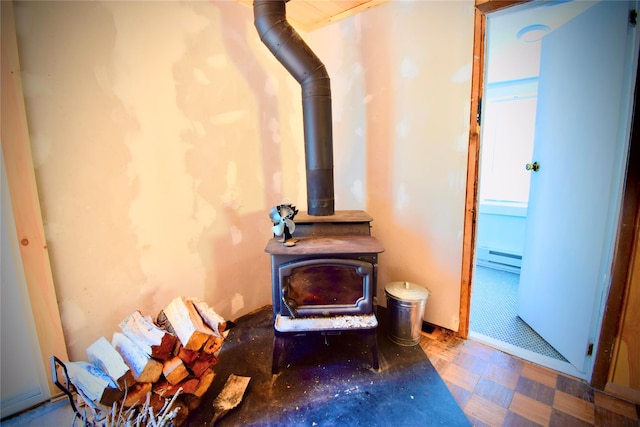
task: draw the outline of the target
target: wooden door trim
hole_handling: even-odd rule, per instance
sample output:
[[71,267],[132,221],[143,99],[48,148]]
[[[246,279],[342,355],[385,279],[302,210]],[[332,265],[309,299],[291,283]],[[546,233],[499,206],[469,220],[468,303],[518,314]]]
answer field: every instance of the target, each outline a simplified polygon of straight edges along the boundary
[[478,178],[480,138],[480,125],[478,121],[478,115],[482,94],[484,71],[484,54],[486,13],[494,12],[501,9],[524,3],[531,0],[476,0],[475,5],[471,96],[471,110],[469,125],[469,135],[464,222],[460,301],[458,337],[468,339],[472,282],[475,252],[476,222],[477,216]]
[[41,360],[49,381],[49,390],[51,395],[60,394],[60,390],[53,383],[50,368],[50,357],[54,355],[66,361],[68,357],[50,264],[35,175],[25,108],[12,1],[1,1],[1,93],[2,97],[1,132],[2,149],[5,162],[9,195],[12,205],[16,230],[28,293],[41,352]]
[[[611,365],[614,348],[619,331],[625,295],[630,284],[634,251],[638,237],[638,215],[640,215],[640,143],[640,121],[634,112],[631,129],[629,155],[626,177],[623,192],[623,198],[611,274],[611,282],[604,310],[591,381],[591,385],[596,389],[603,390],[607,382]],[[640,112],[640,98],[637,93],[640,86],[640,73],[636,72],[635,95],[633,111]],[[640,71],[640,58],[637,65]]]
[[464,225],[463,238],[462,267],[460,301],[460,321],[457,335],[464,339],[468,339],[472,281],[474,265],[477,210],[478,184],[479,151],[480,141],[480,125],[478,121],[478,113],[481,102],[484,68],[485,14],[476,8],[474,19],[474,33],[471,98],[471,111],[469,125],[469,135]]

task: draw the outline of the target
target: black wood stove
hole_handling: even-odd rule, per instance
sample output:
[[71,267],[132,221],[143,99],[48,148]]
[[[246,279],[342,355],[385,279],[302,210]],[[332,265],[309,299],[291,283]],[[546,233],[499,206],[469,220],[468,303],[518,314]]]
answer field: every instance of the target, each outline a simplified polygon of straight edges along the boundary
[[285,340],[312,333],[337,334],[350,331],[357,332],[368,344],[371,350],[374,369],[378,369],[376,330],[378,324],[375,314],[378,256],[384,249],[370,232],[372,218],[363,211],[338,211],[332,216],[312,216],[302,213],[295,218],[294,246],[286,246],[277,238],[271,238],[265,250],[271,256],[272,290],[274,329],[273,374],[278,372],[280,358],[285,347]]

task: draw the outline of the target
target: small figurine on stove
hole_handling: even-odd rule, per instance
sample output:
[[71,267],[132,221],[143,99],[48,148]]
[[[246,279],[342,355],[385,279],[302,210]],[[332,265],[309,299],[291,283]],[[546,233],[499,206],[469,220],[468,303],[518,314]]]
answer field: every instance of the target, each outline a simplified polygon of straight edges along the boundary
[[283,236],[280,241],[286,246],[294,246],[297,240],[292,238],[292,235],[295,229],[295,224],[293,219],[298,212],[298,209],[290,203],[284,203],[272,208],[269,213],[270,218],[274,225],[272,229],[276,236]]

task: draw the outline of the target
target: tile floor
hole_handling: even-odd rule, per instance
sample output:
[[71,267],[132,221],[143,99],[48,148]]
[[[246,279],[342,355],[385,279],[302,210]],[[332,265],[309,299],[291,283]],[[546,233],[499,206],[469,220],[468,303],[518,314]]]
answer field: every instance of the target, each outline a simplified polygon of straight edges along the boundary
[[472,332],[548,357],[567,362],[565,358],[540,336],[524,321],[517,315],[520,274],[499,269],[476,265],[474,272],[469,328]]
[[[432,333],[422,335],[420,345],[427,355],[474,426],[515,426],[519,427],[540,426],[557,426],[570,427],[575,426],[640,427],[640,405],[618,399],[591,388],[585,382],[511,356],[472,340],[461,340],[448,331],[437,329]],[[1,427],[70,427],[73,423],[73,416],[68,405],[59,400],[0,422]]]
[[2,420],[0,423],[0,427],[63,427],[80,426],[83,424],[79,422],[74,423],[75,417],[66,397],[57,397],[51,401],[19,414]]
[[448,331],[437,329],[432,334],[422,334],[420,344],[465,413],[474,426],[561,426],[565,427],[580,426],[640,426],[640,405],[621,400],[591,388],[586,382],[517,358],[472,340],[461,340]]

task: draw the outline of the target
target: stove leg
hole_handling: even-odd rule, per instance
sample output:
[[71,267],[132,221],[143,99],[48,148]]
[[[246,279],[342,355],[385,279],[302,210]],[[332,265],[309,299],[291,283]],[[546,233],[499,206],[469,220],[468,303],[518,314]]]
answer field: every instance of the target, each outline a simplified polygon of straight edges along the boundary
[[376,329],[366,331],[365,335],[371,352],[372,353],[373,365],[372,365],[375,370],[379,370],[379,363],[377,345],[377,338]]
[[275,333],[274,338],[273,344],[272,367],[272,375],[278,374],[279,370],[279,362],[282,354],[284,350],[284,338]]

